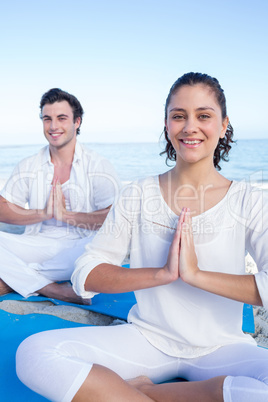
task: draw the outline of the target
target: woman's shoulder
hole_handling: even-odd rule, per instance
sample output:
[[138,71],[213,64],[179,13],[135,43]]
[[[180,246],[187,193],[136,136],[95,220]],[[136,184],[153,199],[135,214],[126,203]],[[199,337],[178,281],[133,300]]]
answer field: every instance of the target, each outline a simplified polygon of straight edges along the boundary
[[243,199],[247,199],[250,197],[254,196],[254,198],[257,198],[268,193],[267,189],[265,190],[264,186],[260,183],[250,183],[250,182],[246,180],[236,181],[234,180],[227,194],[227,195],[230,199],[231,197],[238,198],[241,200]]
[[250,215],[252,217],[258,212],[266,210],[268,207],[268,191],[264,189],[263,185],[260,183],[251,183],[245,180],[240,181],[234,181],[228,193],[226,198],[228,210],[231,215],[243,217],[243,219],[249,219]]
[[121,192],[126,193],[126,192],[130,193],[139,193],[140,195],[145,194],[150,194],[155,193],[159,191],[159,176],[157,175],[155,176],[150,176],[132,181],[129,182],[125,182]]
[[142,205],[146,200],[150,199],[152,200],[156,198],[159,192],[158,176],[150,176],[148,177],[125,183],[121,189],[119,199],[119,204],[127,205],[130,211],[136,210],[140,210]]

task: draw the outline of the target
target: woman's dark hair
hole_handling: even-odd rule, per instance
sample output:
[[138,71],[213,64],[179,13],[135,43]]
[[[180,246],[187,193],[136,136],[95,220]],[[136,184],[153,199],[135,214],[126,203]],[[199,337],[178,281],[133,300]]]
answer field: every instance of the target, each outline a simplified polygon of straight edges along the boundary
[[[166,100],[165,109],[165,122],[167,119],[167,110],[172,97],[181,87],[186,85],[193,86],[197,84],[202,84],[208,86],[214,93],[217,101],[221,109],[223,119],[227,116],[226,101],[223,89],[221,87],[217,79],[210,76],[206,74],[190,72],[178,78],[172,86]],[[228,161],[228,155],[231,148],[230,144],[235,142],[233,139],[233,128],[229,122],[224,138],[220,138],[217,146],[214,152],[214,157],[213,162],[216,169],[221,170],[219,163],[221,160]],[[176,161],[176,152],[172,145],[172,144],[168,137],[168,133],[165,126],[163,131],[165,138],[166,142],[165,150],[159,154],[161,155],[166,154],[166,164],[168,164],[168,160],[172,161]]]
[[58,88],[53,88],[46,92],[42,97],[40,102],[40,106],[41,112],[40,117],[42,117],[42,108],[43,108],[45,104],[52,104],[56,102],[67,101],[72,109],[73,113],[73,121],[76,122],[77,118],[80,118],[80,124],[77,130],[76,134],[79,135],[80,133],[80,127],[82,123],[82,119],[84,111],[80,103],[76,97],[70,94],[69,93]]

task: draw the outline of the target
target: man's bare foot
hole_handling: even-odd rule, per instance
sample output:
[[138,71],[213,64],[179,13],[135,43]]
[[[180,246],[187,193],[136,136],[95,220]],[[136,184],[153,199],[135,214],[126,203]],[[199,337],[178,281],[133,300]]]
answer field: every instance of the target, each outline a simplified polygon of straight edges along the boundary
[[71,284],[69,282],[66,282],[62,283],[52,283],[36,291],[40,294],[50,298],[53,298],[71,303],[87,305],[91,305],[91,299],[84,299],[76,294],[72,288]]
[[0,296],[6,295],[7,294],[13,292],[13,289],[8,286],[1,278],[0,280]]

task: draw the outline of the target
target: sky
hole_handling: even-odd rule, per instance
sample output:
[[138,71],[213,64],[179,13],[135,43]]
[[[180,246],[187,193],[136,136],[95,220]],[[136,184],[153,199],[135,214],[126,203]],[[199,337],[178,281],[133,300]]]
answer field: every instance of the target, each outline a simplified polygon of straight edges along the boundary
[[268,138],[267,112],[268,76],[268,0],[184,0],[45,0],[0,0],[0,108],[1,114],[0,145],[41,144],[45,143],[39,113],[39,104],[42,94],[51,88],[58,87],[75,95],[80,101],[85,111],[80,140],[84,142],[157,142],[163,129],[165,99],[172,84],[181,75],[190,71],[206,73],[217,78],[223,87],[227,100],[227,110],[236,138]]

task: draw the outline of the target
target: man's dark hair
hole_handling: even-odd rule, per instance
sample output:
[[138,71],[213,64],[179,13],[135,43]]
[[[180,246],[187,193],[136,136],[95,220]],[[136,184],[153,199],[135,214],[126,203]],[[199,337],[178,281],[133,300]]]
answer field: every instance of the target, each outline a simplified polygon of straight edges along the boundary
[[76,122],[77,118],[80,118],[80,124],[77,130],[76,134],[79,135],[80,133],[80,127],[82,123],[82,119],[84,111],[80,103],[76,97],[70,94],[69,93],[58,88],[55,88],[51,89],[45,93],[43,95],[40,102],[41,115],[42,117],[42,108],[47,104],[52,104],[56,102],[67,101],[72,109],[74,118],[74,122]]

